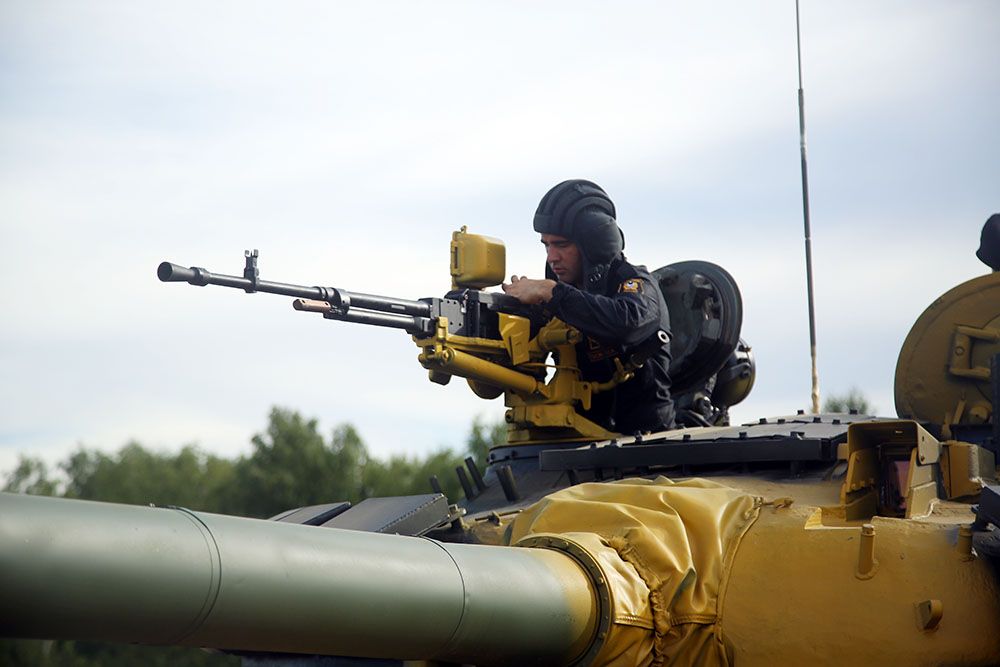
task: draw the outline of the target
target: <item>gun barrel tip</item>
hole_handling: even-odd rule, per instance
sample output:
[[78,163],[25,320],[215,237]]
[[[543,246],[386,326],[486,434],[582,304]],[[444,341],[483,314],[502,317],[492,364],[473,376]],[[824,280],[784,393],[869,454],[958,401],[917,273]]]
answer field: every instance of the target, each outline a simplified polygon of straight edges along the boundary
[[169,262],[165,261],[160,263],[157,269],[157,275],[160,281],[168,282],[171,278],[173,273],[173,264]]

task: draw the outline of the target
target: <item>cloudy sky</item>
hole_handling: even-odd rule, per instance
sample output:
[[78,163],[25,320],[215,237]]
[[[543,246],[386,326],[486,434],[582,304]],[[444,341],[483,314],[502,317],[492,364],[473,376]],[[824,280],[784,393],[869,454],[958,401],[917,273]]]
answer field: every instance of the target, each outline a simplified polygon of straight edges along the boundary
[[[448,289],[447,246],[451,232],[461,226],[506,240],[509,272],[540,275],[544,257],[530,222],[539,197],[560,179],[583,177],[600,182],[617,204],[630,259],[654,267],[695,257],[722,264],[742,285],[745,335],[758,357],[758,386],[734,416],[744,421],[808,406],[810,385],[799,174],[794,2],[697,2],[63,2],[6,0],[0,4],[0,421],[0,472],[12,468],[20,452],[58,461],[79,444],[113,451],[132,438],[165,451],[191,443],[228,457],[244,452],[275,404],[318,418],[324,430],[352,421],[378,456],[461,445],[473,416],[500,417],[502,404],[480,401],[459,381],[445,388],[427,382],[408,336],[397,331],[365,329],[294,311],[285,298],[157,282],[154,269],[161,260],[239,274],[244,248],[260,248],[262,278],[412,297],[439,295]],[[823,395],[860,387],[882,413],[893,414],[892,381],[898,348],[915,318],[939,293],[986,270],[973,256],[982,222],[1000,207],[1000,4],[992,0],[802,2],[802,18],[821,384]]]

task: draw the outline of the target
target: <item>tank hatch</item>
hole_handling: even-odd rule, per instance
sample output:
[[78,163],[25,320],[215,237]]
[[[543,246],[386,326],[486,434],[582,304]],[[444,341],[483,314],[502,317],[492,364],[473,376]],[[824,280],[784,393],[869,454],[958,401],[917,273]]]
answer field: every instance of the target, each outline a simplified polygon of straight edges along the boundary
[[670,314],[672,334],[671,348],[673,358],[670,368],[672,391],[682,393],[702,386],[723,367],[739,343],[742,323],[742,299],[736,282],[726,270],[710,262],[693,260],[670,264],[654,271],[652,275],[657,279]]
[[953,427],[988,428],[994,412],[990,369],[994,357],[1000,353],[1000,271],[972,279],[953,288],[934,301],[919,317],[908,334],[901,349],[895,373],[895,403],[899,417],[939,424],[947,431]]

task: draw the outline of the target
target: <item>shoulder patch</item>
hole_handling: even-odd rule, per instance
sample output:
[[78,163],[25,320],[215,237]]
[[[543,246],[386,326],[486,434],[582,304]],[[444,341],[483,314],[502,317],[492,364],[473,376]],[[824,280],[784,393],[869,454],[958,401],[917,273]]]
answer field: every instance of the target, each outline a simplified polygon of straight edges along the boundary
[[642,291],[642,280],[638,279],[630,279],[622,282],[619,287],[619,292],[630,293],[638,293]]

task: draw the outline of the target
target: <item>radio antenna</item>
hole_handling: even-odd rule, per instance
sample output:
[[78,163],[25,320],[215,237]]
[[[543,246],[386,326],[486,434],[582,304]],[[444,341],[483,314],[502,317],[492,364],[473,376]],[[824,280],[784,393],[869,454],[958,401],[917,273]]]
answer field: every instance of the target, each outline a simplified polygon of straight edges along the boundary
[[800,27],[799,0],[796,0],[796,36],[798,71],[798,100],[800,139],[801,173],[806,267],[808,312],[812,379],[811,390],[812,412],[816,415],[820,410],[820,401],[818,372],[812,262],[810,217],[809,204],[804,103]]

